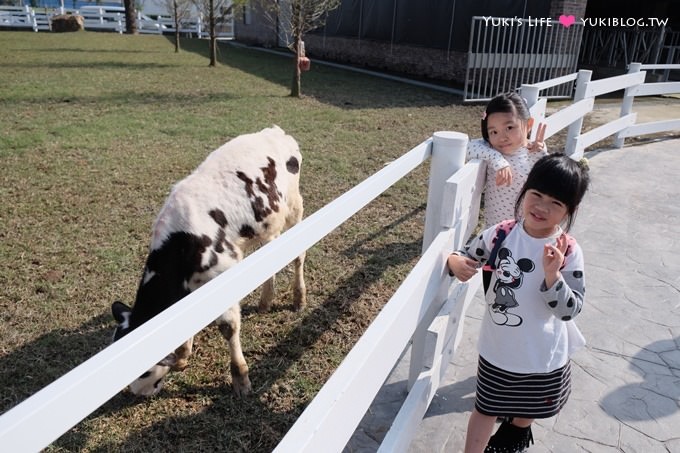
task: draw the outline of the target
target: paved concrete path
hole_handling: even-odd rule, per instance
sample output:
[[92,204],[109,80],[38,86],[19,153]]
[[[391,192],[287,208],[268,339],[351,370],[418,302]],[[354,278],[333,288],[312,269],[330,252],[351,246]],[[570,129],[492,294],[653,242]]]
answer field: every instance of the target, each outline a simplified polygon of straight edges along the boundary
[[[590,163],[592,183],[572,231],[582,247],[586,257],[587,296],[583,312],[576,320],[589,344],[573,357],[573,383],[572,396],[563,411],[555,417],[534,423],[535,444],[527,451],[531,453],[616,452],[637,453],[680,452],[680,139],[587,154]],[[421,424],[418,436],[409,449],[410,453],[462,452],[467,420],[474,403],[476,360],[476,341],[484,304],[479,294],[467,314],[464,338],[444,382]],[[404,397],[407,372],[407,357],[395,369],[345,450],[355,452],[376,451]]]

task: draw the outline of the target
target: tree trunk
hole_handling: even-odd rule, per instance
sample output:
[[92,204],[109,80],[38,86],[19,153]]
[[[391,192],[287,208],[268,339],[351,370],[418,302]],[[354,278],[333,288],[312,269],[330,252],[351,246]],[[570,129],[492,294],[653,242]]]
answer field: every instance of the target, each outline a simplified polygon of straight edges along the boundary
[[210,36],[209,41],[210,43],[209,48],[210,58],[210,62],[209,66],[214,67],[216,66],[216,40],[215,25],[215,21],[214,0],[210,0],[209,5],[209,32]]
[[180,21],[178,15],[178,9],[177,0],[173,0],[174,21],[175,27],[175,52],[178,53],[180,48],[180,29],[179,31],[180,25]]
[[300,36],[295,36],[294,40],[295,44],[295,53],[294,64],[295,66],[291,90],[291,97],[301,97],[301,72],[300,68],[301,46],[302,40]]
[[125,13],[126,31],[127,34],[138,34],[137,24],[136,20],[136,16],[137,16],[135,7],[134,0],[124,0]]

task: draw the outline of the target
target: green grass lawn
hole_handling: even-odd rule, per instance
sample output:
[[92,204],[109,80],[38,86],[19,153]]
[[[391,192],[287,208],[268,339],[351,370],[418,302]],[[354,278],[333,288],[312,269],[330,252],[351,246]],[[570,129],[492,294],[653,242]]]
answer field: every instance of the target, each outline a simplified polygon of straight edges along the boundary
[[[115,298],[132,303],[146,255],[152,223],[173,183],[190,173],[209,152],[231,138],[277,124],[299,141],[303,155],[301,187],[307,214],[314,212],[439,130],[458,130],[477,138],[482,106],[464,106],[451,95],[314,64],[302,81],[303,99],[289,98],[292,59],[222,44],[219,49],[220,66],[208,67],[207,41],[182,40],[183,51],[176,54],[170,38],[89,32],[58,34],[0,31],[0,322],[0,413],[7,410],[108,345],[114,328],[109,306]],[[242,342],[255,392],[243,401],[233,397],[229,385],[227,348],[217,330],[207,329],[198,335],[195,354],[187,371],[172,374],[160,396],[142,401],[122,392],[51,445],[48,451],[271,451],[342,360],[417,260],[422,232],[428,175],[427,166],[414,172],[309,251],[307,261],[308,308],[300,314],[291,312],[288,270],[279,279],[277,300],[271,313],[257,314],[253,295],[243,302]]]

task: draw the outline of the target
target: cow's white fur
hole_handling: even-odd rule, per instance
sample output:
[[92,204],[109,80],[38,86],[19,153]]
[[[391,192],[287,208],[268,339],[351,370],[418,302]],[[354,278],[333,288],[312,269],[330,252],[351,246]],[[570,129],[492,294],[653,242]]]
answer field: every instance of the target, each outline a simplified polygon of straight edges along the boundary
[[[302,158],[295,140],[278,127],[274,126],[254,134],[242,135],[226,143],[211,153],[193,173],[175,185],[154,223],[150,248],[150,253],[163,247],[165,242],[173,233],[184,232],[215,239],[222,227],[206,213],[218,208],[225,216],[224,237],[234,248],[218,255],[218,261],[214,263],[214,244],[203,252],[200,263],[208,269],[194,274],[183,284],[187,290],[193,291],[241,260],[248,249],[278,237],[282,231],[300,221],[303,211],[302,198],[299,191],[299,171],[290,172],[285,166],[291,157],[297,160],[298,170]],[[240,346],[240,309],[238,305],[229,309],[215,321],[230,346],[233,388],[238,395],[247,394],[251,388],[247,366]],[[147,396],[157,393],[162,387],[164,377],[171,369],[184,369],[192,349],[192,338],[129,386],[133,393]],[[299,310],[305,306],[306,292],[303,275],[304,254],[295,260],[294,307]],[[270,168],[271,160],[275,162],[276,175],[275,182],[278,199],[275,210],[266,192],[271,189],[265,178],[265,169]],[[274,291],[274,275],[263,287],[259,309],[263,311],[270,309]],[[253,202],[259,202],[266,208],[273,208],[260,221],[256,221]],[[140,285],[145,285],[155,278],[163,278],[146,267]],[[245,224],[253,229],[253,237],[244,237],[240,231]],[[245,178],[254,181],[251,192],[247,194]]]

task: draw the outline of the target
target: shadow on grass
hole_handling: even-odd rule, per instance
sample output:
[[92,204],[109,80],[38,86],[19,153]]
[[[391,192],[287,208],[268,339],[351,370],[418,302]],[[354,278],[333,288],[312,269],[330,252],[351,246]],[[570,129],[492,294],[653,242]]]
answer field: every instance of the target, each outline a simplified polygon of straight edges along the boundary
[[109,345],[113,331],[111,324],[111,315],[107,313],[92,319],[73,330],[68,330],[59,328],[46,333],[36,339],[0,358],[0,413],[3,413],[43,388],[94,355],[93,348],[100,350]]
[[[289,369],[297,364],[303,367],[302,358],[306,351],[315,345],[323,334],[352,316],[353,305],[371,285],[379,281],[387,269],[410,262],[420,254],[420,239],[412,242],[391,242],[371,248],[365,244],[372,239],[423,212],[423,205],[397,219],[372,235],[347,247],[343,254],[351,257],[360,254],[368,257],[364,264],[346,277],[338,284],[339,290],[328,296],[313,309],[305,311],[296,327],[275,345],[259,354],[261,358],[256,361],[249,358],[250,376],[256,391],[244,399],[235,398],[229,385],[219,383],[203,386],[180,385],[177,390],[164,389],[156,398],[188,401],[199,399],[208,401],[204,410],[192,415],[168,417],[142,427],[130,426],[130,433],[124,443],[102,447],[120,451],[231,451],[268,452],[274,448],[293,424],[309,401],[294,403],[281,410],[274,410],[267,402],[269,392],[276,393],[272,385],[286,375]],[[121,392],[96,411],[92,416],[112,414],[145,401]],[[64,434],[54,445],[70,450],[82,449],[90,432],[82,427]],[[244,305],[244,312],[255,309]],[[370,320],[360,320],[368,324]]]
[[131,54],[166,53],[165,51],[157,50],[132,50],[123,48],[111,49],[106,49],[98,48],[94,50],[91,48],[75,48],[64,47],[60,48],[36,48],[24,49],[18,48],[12,49],[13,52],[46,53],[52,54],[55,53],[86,53],[90,54],[94,52],[98,53],[125,54]]
[[27,63],[4,63],[4,69],[17,68],[21,68],[31,70],[38,68],[43,68],[59,70],[64,69],[111,69],[118,70],[122,69],[133,70],[140,70],[165,68],[172,71],[177,66],[170,64],[146,63],[138,63],[114,61],[107,61],[105,62],[71,63],[67,62],[37,64],[33,62]]
[[[313,98],[320,102],[345,109],[377,108],[450,106],[461,102],[461,97],[425,88],[420,88],[373,76],[313,63],[311,70],[302,74],[301,89],[303,96]],[[294,71],[294,58],[285,55],[285,50],[281,51],[282,55],[253,47],[238,47],[227,42],[218,42],[218,63],[255,76],[287,88],[291,88]],[[205,57],[208,65],[208,40],[183,39],[180,46],[183,51],[197,53]],[[394,96],[394,92],[399,92],[399,96]],[[166,37],[172,42],[173,37]]]
[[[228,94],[217,89],[213,92],[193,93],[189,94],[175,93],[171,94],[156,92],[147,92],[141,93],[130,91],[118,92],[114,94],[79,95],[71,96],[62,95],[33,97],[35,98],[21,97],[20,102],[39,105],[52,104],[70,104],[74,105],[102,103],[108,105],[139,106],[147,106],[151,103],[176,107],[181,104],[192,105],[199,103],[204,106],[208,106],[229,100],[238,98],[238,94]],[[16,103],[17,99],[8,98],[0,100],[0,105]]]

